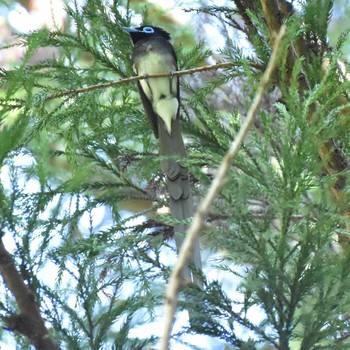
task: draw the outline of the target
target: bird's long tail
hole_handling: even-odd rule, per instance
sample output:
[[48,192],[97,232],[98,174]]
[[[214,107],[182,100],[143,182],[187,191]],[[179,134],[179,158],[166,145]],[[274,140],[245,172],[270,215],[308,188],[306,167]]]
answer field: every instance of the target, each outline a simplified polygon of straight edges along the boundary
[[[180,124],[178,119],[173,121],[170,135],[164,123],[159,117],[158,125],[160,149],[160,155],[165,158],[161,160],[161,167],[167,178],[167,186],[170,197],[169,203],[171,212],[174,218],[181,220],[187,219],[193,217],[194,213],[194,205],[190,186],[189,171],[185,166],[181,165],[179,159],[184,159],[186,155],[183,139],[181,133]],[[185,284],[189,282],[201,286],[198,274],[202,269],[199,239],[194,245],[189,266],[188,265],[184,271],[183,276]],[[174,226],[174,236],[178,252],[182,245],[188,225],[180,223]],[[193,273],[189,267],[191,265],[194,267]]]

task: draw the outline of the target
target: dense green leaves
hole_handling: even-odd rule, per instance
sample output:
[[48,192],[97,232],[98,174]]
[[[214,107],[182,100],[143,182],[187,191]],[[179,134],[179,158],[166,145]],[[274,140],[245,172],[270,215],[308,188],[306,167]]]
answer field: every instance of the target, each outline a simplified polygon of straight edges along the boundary
[[[152,21],[152,12],[126,2],[93,0],[81,6],[76,2],[68,2],[65,30],[40,29],[17,37],[17,44],[26,48],[26,53],[18,66],[1,69],[0,114],[0,229],[24,279],[31,288],[54,337],[63,349],[144,349],[155,345],[157,333],[137,334],[138,327],[158,320],[165,286],[174,256],[168,240],[175,218],[158,212],[167,202],[164,180],[160,171],[157,142],[144,115],[134,83],[116,84],[107,88],[101,84],[133,75],[130,59],[131,41],[120,28],[143,10]],[[214,254],[206,264],[203,290],[189,288],[184,292],[193,297],[180,302],[180,307],[195,310],[196,317],[189,327],[183,327],[174,337],[182,341],[186,332],[218,338],[233,349],[261,349],[267,346],[278,349],[344,349],[348,348],[349,251],[338,243],[337,233],[347,237],[347,186],[340,201],[333,195],[339,176],[348,177],[346,166],[340,173],[327,171],[327,157],[321,157],[320,149],[329,141],[342,146],[345,160],[349,156],[347,78],[339,65],[341,40],[337,51],[327,48],[327,31],[333,1],[306,1],[286,20],[288,28],[287,44],[281,55],[280,64],[251,131],[230,169],[225,185],[210,212],[202,239],[205,254]],[[196,203],[205,195],[220,162],[236,135],[254,96],[271,51],[271,43],[260,3],[256,0],[246,12],[238,5],[232,8],[211,6],[195,10],[221,29],[228,37],[218,59],[204,42],[194,44],[186,28],[176,25],[174,38],[177,43],[180,68],[187,69],[206,64],[206,59],[233,62],[230,68],[182,77],[182,127],[185,135]],[[5,316],[17,310],[15,301],[4,286],[0,295],[0,310]],[[310,44],[308,54],[296,56],[291,66],[290,52],[294,52],[300,39]],[[53,57],[40,59],[39,51],[49,49],[54,51]],[[29,348],[26,338],[18,336],[16,341],[24,349]],[[321,68],[326,59],[329,64],[326,70]]]

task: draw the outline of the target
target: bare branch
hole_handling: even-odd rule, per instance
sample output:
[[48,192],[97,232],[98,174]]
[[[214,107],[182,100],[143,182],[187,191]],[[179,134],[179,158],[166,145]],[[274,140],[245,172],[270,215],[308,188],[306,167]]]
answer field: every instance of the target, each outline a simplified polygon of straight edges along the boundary
[[199,233],[204,225],[204,221],[211,206],[215,198],[224,184],[226,175],[229,168],[252,124],[272,75],[277,61],[279,48],[281,46],[281,42],[286,30],[285,26],[282,26],[276,38],[270,60],[266,70],[262,78],[258,89],[252,104],[247,114],[247,116],[236,138],[232,143],[229,150],[223,158],[216,175],[208,191],[207,195],[203,200],[197,210],[192,223],[187,233],[180,252],[178,260],[171,274],[166,294],[166,298],[164,306],[164,322],[165,324],[160,345],[160,350],[168,350],[170,338],[173,324],[175,311],[178,300],[178,296],[180,289],[182,272],[186,265],[191,254],[192,246],[194,242],[198,237]]
[[41,316],[39,308],[36,302],[34,294],[26,284],[18,271],[11,255],[6,249],[1,238],[0,241],[0,272],[6,285],[15,298],[20,313],[11,315],[3,318],[5,321],[9,329],[16,331],[26,336],[37,350],[60,350],[59,346],[50,338],[49,332],[45,325],[44,321]]
[[[112,87],[117,85],[124,84],[145,79],[166,77],[175,76],[189,75],[200,72],[219,69],[223,68],[227,68],[235,66],[239,66],[239,64],[230,62],[223,62],[213,65],[209,65],[190,69],[171,72],[159,74],[135,76],[123,79],[116,80],[101,84],[92,85],[90,86],[78,89],[74,89],[61,92],[46,97],[45,102],[58,98],[62,97],[86,92],[96,90]],[[259,69],[263,68],[262,65],[256,64],[251,64],[252,67]]]

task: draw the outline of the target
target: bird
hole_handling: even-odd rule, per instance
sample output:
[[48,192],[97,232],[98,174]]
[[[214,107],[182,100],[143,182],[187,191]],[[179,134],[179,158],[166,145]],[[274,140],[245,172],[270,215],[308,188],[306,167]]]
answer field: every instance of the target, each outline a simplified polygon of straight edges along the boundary
[[[194,217],[194,206],[190,183],[189,169],[182,162],[186,157],[186,152],[180,126],[180,93],[179,78],[172,73],[178,70],[176,53],[171,41],[170,34],[163,29],[156,26],[144,26],[134,28],[122,27],[129,34],[133,45],[132,59],[134,72],[138,75],[145,75],[146,79],[136,81],[145,112],[148,117],[155,136],[159,141],[159,153],[161,157],[161,168],[165,175],[167,187],[169,194],[169,205],[172,216],[180,221]],[[184,284],[190,283],[200,286],[199,273],[202,269],[199,239],[197,240],[192,251],[190,262],[194,267],[195,273],[187,266],[183,273]],[[181,249],[187,228],[186,224],[177,222],[174,226],[174,235],[177,251]],[[147,75],[170,73],[170,77],[148,78]]]

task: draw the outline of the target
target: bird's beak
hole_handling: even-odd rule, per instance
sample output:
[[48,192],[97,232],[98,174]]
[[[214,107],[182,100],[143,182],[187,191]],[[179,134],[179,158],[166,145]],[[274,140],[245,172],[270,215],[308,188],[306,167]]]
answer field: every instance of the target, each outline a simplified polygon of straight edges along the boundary
[[124,31],[128,33],[133,33],[140,32],[140,31],[134,28],[125,27],[121,27],[123,30]]

